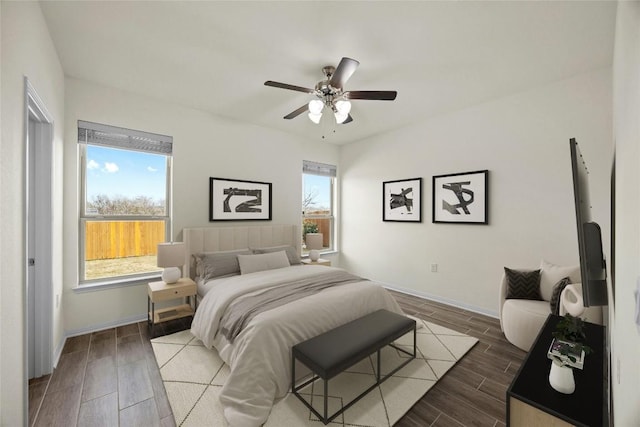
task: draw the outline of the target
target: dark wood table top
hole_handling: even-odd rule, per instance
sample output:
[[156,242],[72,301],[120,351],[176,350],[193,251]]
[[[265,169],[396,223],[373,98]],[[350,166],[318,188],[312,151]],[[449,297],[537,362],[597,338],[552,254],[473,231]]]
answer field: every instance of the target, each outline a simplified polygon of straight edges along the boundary
[[507,401],[513,397],[565,421],[578,426],[608,426],[607,404],[605,398],[608,381],[605,375],[605,363],[608,359],[605,343],[605,328],[601,325],[585,322],[587,341],[587,345],[593,349],[592,353],[586,356],[583,370],[574,369],[575,391],[571,394],[564,394],[556,391],[550,386],[548,378],[552,361],[546,355],[553,338],[552,333],[562,317],[554,315],[550,315],[516,376],[507,391]]

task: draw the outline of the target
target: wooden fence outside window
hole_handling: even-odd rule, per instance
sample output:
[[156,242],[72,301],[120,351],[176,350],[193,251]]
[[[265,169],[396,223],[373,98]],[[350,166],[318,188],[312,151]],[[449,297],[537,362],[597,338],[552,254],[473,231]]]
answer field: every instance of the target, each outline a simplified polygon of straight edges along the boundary
[[147,221],[87,221],[85,232],[85,261],[105,259],[111,259],[142,256],[153,256],[157,254],[157,244],[165,241],[165,221],[151,220]]

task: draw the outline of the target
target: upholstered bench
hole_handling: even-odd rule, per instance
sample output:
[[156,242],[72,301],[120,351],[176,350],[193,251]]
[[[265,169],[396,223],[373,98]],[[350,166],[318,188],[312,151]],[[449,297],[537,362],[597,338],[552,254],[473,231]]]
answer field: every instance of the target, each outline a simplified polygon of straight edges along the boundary
[[[369,392],[415,358],[416,354],[416,321],[407,317],[382,309],[340,326],[292,347],[292,393],[298,397],[323,423],[327,424],[363,397]],[[376,383],[363,392],[332,415],[328,416],[328,381],[348,368],[374,353],[377,352]],[[298,391],[318,379],[322,379],[324,383],[324,414],[322,415],[308,402],[300,395]],[[410,356],[392,371],[381,377],[380,350],[389,345],[401,352]],[[301,362],[313,372],[312,378],[301,384],[296,386],[295,371],[296,360]],[[413,349],[412,353],[393,344],[395,340],[413,330]]]

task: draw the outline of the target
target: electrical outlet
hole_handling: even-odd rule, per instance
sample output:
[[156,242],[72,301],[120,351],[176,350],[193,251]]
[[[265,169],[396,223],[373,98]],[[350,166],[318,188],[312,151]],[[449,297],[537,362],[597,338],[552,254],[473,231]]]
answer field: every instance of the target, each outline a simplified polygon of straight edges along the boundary
[[438,264],[431,264],[431,272],[437,272],[438,270]]

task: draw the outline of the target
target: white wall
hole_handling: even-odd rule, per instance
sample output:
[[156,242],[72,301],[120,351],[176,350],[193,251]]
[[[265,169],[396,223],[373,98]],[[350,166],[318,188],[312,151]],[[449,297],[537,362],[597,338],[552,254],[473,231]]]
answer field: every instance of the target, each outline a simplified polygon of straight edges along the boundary
[[[25,331],[24,318],[25,314],[24,237],[25,154],[24,139],[24,75],[28,77],[54,119],[53,212],[53,246],[54,250],[53,269],[53,294],[60,294],[62,289],[62,127],[64,120],[64,78],[62,69],[39,6],[37,2],[4,2],[0,3],[1,19],[1,104],[1,111],[0,202],[0,269],[1,273],[0,302],[2,346],[0,350],[0,426],[22,426],[25,415],[24,393],[26,389],[24,344]],[[61,308],[53,308],[53,340],[60,340],[63,330]]]
[[[538,267],[541,258],[560,265],[578,264],[577,242],[568,138],[576,137],[591,172],[591,188],[594,217],[605,231],[605,246],[608,247],[610,161],[612,154],[611,69],[604,69],[463,110],[344,147],[341,152],[342,204],[342,267],[390,285],[491,315],[497,315],[498,289],[503,267]],[[432,175],[489,169],[489,225],[432,224]],[[422,223],[400,223],[382,222],[382,181],[423,177]],[[430,264],[438,264],[438,273],[430,273]]]
[[634,292],[640,277],[640,194],[639,190],[640,176],[640,28],[640,2],[618,2],[614,61],[614,122],[616,149],[615,244],[615,311],[612,327],[612,371],[614,406],[614,420],[617,425],[623,426],[640,425],[640,412],[638,386],[640,382],[640,331],[634,324]]
[[301,220],[301,169],[303,159],[338,164],[338,148],[332,145],[302,140],[295,136],[214,116],[207,113],[112,89],[76,79],[66,79],[65,171],[64,222],[65,231],[64,294],[66,331],[73,333],[146,316],[146,285],[84,293],[73,292],[78,283],[78,175],[77,120],[85,120],[173,136],[174,143],[173,170],[174,177],[173,186],[174,205],[173,238],[182,240],[181,229],[189,226],[230,225],[229,223],[208,223],[208,201],[209,177],[217,177],[272,182],[272,224],[299,224]]

